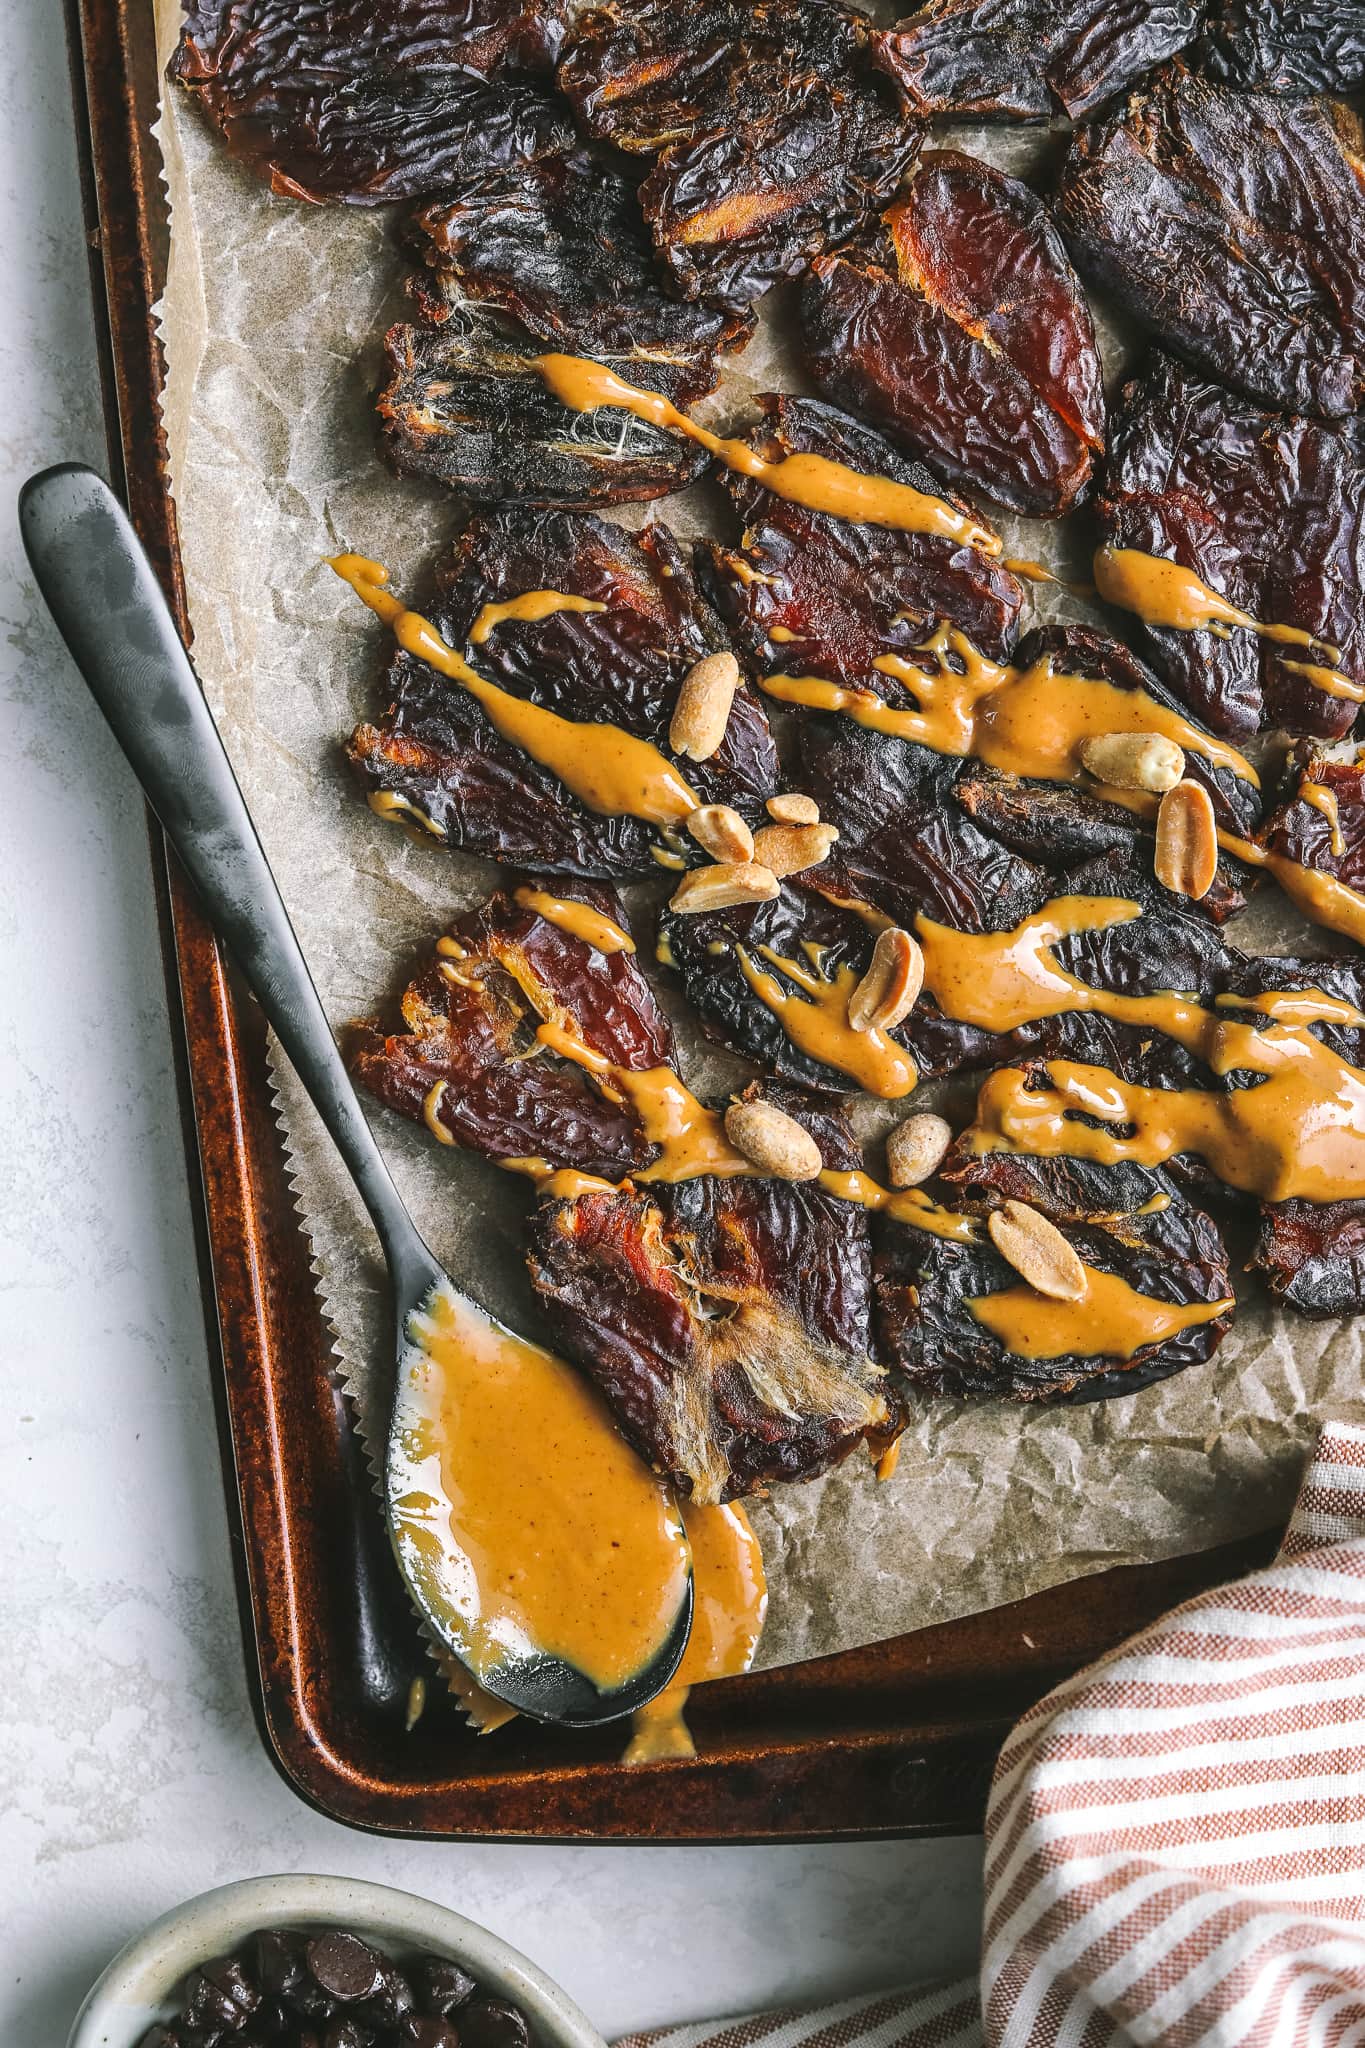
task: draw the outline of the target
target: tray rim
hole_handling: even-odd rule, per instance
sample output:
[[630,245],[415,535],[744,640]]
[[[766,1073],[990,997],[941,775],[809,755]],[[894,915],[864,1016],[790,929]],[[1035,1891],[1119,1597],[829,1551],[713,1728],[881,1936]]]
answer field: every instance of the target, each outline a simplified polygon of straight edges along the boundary
[[[361,1590],[382,1567],[351,1510],[372,1498],[328,1366],[330,1345],[275,1126],[260,1015],[234,978],[150,812],[149,846],[185,1141],[240,1622],[253,1713],[267,1754],[292,1791],[327,1817],[368,1832],[422,1839],[788,1843],[974,1832],[981,1824],[993,1758],[1014,1719],[1054,1684],[1181,1599],[1266,1559],[1274,1546],[1270,1531],[1188,1557],[1097,1574],[1015,1604],[836,1657],[744,1679],[739,1734],[705,1749],[695,1763],[628,1772],[608,1756],[538,1759],[503,1770],[400,1780],[366,1770],[355,1717],[340,1709],[303,1618],[317,1590],[288,1577],[305,1517],[332,1509],[360,1549]],[[111,471],[188,641],[189,628],[159,402],[164,367],[154,317],[167,246],[158,150],[149,130],[157,93],[150,0],[64,0]],[[308,1472],[298,1476],[281,1460],[290,1437],[308,1450]],[[711,1693],[723,1717],[734,1682]],[[382,1645],[365,1668],[383,1677]],[[866,1719],[854,1728],[846,1710],[861,1703]]]

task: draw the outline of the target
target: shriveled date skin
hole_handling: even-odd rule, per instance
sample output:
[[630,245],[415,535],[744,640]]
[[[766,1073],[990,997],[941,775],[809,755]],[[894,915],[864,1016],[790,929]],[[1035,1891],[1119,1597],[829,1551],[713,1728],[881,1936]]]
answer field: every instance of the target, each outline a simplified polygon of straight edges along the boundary
[[814,260],[799,295],[802,347],[807,368],[823,396],[869,417],[943,476],[1024,512],[1054,518],[1071,509],[1088,487],[1094,455],[1104,447],[1104,404],[1101,369],[1089,307],[1060,237],[1040,201],[1023,182],[956,150],[923,155],[908,195],[883,214],[878,229],[848,249]]
[[[1131,1360],[1098,1354],[1035,1360],[1011,1351],[971,1313],[970,1301],[1021,1285],[1018,1275],[987,1239],[963,1245],[877,1219],[875,1276],[879,1337],[883,1355],[920,1392],[957,1398],[1086,1401],[1126,1394],[1209,1358],[1232,1321],[1232,1310],[1137,1351]],[[1160,1212],[1091,1223],[1062,1213],[1053,1219],[1087,1266],[1117,1275],[1145,1296],[1180,1305],[1223,1300],[1232,1294],[1226,1252],[1215,1224],[1175,1193]]]
[[[896,1435],[904,1416],[895,1386],[870,1357],[871,1255],[865,1214],[807,1182],[707,1177],[677,1185],[585,1194],[569,1202],[542,1201],[532,1221],[528,1265],[554,1340],[592,1376],[640,1453],[698,1503],[765,1492],[771,1484],[814,1478],[866,1441],[874,1450]],[[827,1165],[846,1172],[861,1163],[844,1118],[789,1091],[767,1088],[763,1097],[795,1115],[815,1137]]]
[[1297,1199],[1262,1207],[1260,1230],[1251,1266],[1261,1274],[1272,1294],[1304,1315],[1318,1320],[1365,1313],[1365,1200],[1346,1200],[1320,1205]]
[[[738,548],[709,543],[710,579],[733,633],[765,671],[817,675],[843,685],[889,694],[896,687],[871,664],[888,652],[910,656],[938,620],[949,620],[991,658],[1003,658],[1012,646],[1025,597],[1021,582],[997,560],[951,539],[845,521],[778,498],[751,480],[729,473],[724,480],[745,530]],[[969,507],[882,432],[821,401],[776,394],[762,397],[763,421],[749,439],[769,461],[795,453],[815,453]]]
[[[664,497],[696,480],[707,467],[708,456],[683,438],[617,411],[580,415],[551,395],[533,364],[543,345],[503,331],[495,320],[434,326],[395,325],[384,339],[389,373],[377,399],[383,455],[396,472],[445,484],[476,504],[513,502],[546,506],[606,505]],[[630,365],[639,384],[666,391],[675,374],[672,364],[644,361]]]
[[458,189],[420,207],[409,222],[408,241],[428,269],[413,285],[426,317],[437,322],[488,307],[516,322],[516,330],[551,349],[587,356],[612,368],[628,381],[665,392],[676,404],[690,405],[715,387],[718,355],[745,344],[752,323],[672,298],[662,288],[632,178],[577,148],[463,178]]
[[563,0],[324,0],[301,9],[295,0],[188,0],[180,43],[169,74],[191,92],[223,135],[230,151],[268,179],[274,191],[297,199],[371,204],[421,195],[467,175],[474,163],[490,167],[571,142],[572,125],[546,92],[514,81],[490,87],[485,81],[512,70],[548,70],[563,37]]
[[[445,944],[411,983],[402,999],[403,1030],[388,1036],[373,1024],[354,1028],[349,1059],[354,1076],[393,1111],[446,1132],[450,1141],[496,1161],[529,1159],[617,1179],[647,1167],[658,1155],[629,1106],[604,1094],[582,1067],[536,1045],[540,1022],[568,1023],[583,1043],[618,1067],[637,1072],[674,1061],[672,1030],[631,953],[604,954],[502,891],[451,925]],[[558,892],[601,913],[630,933],[623,907],[611,889],[577,881]]]
[[[656,525],[634,535],[587,514],[507,511],[474,522],[439,567],[429,617],[482,676],[513,694],[585,723],[610,723],[653,743],[671,760],[667,732],[683,679],[695,662],[726,645],[721,623],[702,599],[671,533]],[[385,680],[388,707],[381,724],[359,726],[350,743],[350,758],[368,792],[391,792],[418,809],[416,823],[451,847],[544,869],[606,877],[659,873],[660,830],[633,816],[605,816],[583,807],[555,775],[497,732],[474,697],[401,649],[390,661]],[[736,695],[720,750],[706,762],[678,764],[702,801],[728,803],[757,823],[777,782],[776,757],[764,710],[750,690]],[[486,602],[504,602],[530,590],[551,590],[604,604],[603,612],[560,611],[538,621],[505,619],[477,646],[467,637]],[[690,836],[669,834],[674,863],[703,857]]]
[[1259,87],[1282,93],[1345,95],[1365,89],[1365,4],[1360,0],[1212,0],[1199,53],[1201,67],[1214,77],[1237,88]]
[[[1339,671],[1365,688],[1365,459],[1356,433],[1313,420],[1278,418],[1195,376],[1168,358],[1156,357],[1142,376],[1126,386],[1111,425],[1111,452],[1096,510],[1107,543],[1176,561],[1258,621],[1300,628],[1340,650]],[[1228,637],[1147,625],[1134,615],[1124,615],[1127,632],[1180,699],[1212,730],[1241,737],[1264,725],[1335,739],[1350,730],[1358,704],[1322,689],[1298,664],[1325,665],[1326,656],[1236,630]]]
[[1365,895],[1365,759],[1333,760],[1306,743],[1292,750],[1278,801],[1258,838],[1272,852],[1284,855],[1302,866],[1332,876],[1345,887]]
[[1198,30],[1202,9],[1197,0],[933,0],[875,38],[879,62],[895,79],[917,112],[1042,120],[1064,112],[1077,121],[1138,81],[1145,73],[1182,50]]
[[868,26],[858,11],[826,0],[617,0],[582,15],[566,48],[558,80],[592,135],[619,148],[658,159],[640,194],[656,243],[679,294],[732,308],[746,307],[779,277],[794,275],[807,257],[847,236],[871,207],[890,195],[918,147],[919,129],[901,113],[893,92],[867,63]]
[[1360,169],[1361,130],[1354,117],[1327,102],[1232,91],[1175,67],[1130,98],[1123,109],[1077,134],[1064,164],[1056,205],[1058,221],[1082,273],[1112,294],[1125,311],[1191,364],[1273,409],[1339,417],[1354,413],[1365,394],[1365,186]]

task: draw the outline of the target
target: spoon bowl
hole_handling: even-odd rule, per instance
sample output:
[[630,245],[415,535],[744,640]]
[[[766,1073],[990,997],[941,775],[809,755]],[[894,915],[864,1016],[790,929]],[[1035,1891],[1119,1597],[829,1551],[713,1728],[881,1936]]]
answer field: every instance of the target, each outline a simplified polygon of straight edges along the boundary
[[[386,1508],[398,1566],[425,1626],[492,1697],[541,1721],[583,1727],[622,1718],[657,1696],[677,1671],[690,1632],[693,1598],[689,1553],[671,1495],[635,1461],[634,1485],[655,1490],[663,1538],[658,1553],[665,1591],[677,1599],[648,1637],[638,1666],[594,1675],[580,1646],[578,1662],[523,1627],[490,1638],[482,1611],[492,1590],[523,1585],[531,1558],[554,1551],[546,1517],[577,1514],[581,1500],[609,1500],[625,1446],[603,1418],[599,1434],[586,1424],[564,1496],[497,1523],[498,1548],[474,1540],[471,1496],[432,1481],[450,1460],[428,1444],[432,1374],[421,1367],[434,1311],[450,1309],[468,1343],[446,1345],[441,1365],[455,1393],[491,1343],[506,1375],[536,1359],[544,1387],[580,1385],[570,1368],[496,1323],[457,1288],[423,1241],[397,1193],[347,1074],[235,777],[149,561],[123,509],[102,479],[82,465],[59,465],[28,480],[19,499],[21,536],[38,585],[59,630],[201,899],[205,912],[236,959],[343,1159],[378,1233],[389,1270],[395,1308],[395,1396],[387,1462]],[[448,1518],[439,1556],[414,1537],[419,1524],[430,1538],[442,1502]],[[509,1488],[518,1474],[521,1447],[514,1438],[501,1444]],[[623,1546],[619,1536],[597,1547],[610,1570]],[[586,1603],[574,1618],[587,1626],[590,1651],[593,1607]],[[571,1560],[582,1543],[559,1543],[558,1555]],[[635,1561],[647,1581],[652,1569],[643,1551]]]

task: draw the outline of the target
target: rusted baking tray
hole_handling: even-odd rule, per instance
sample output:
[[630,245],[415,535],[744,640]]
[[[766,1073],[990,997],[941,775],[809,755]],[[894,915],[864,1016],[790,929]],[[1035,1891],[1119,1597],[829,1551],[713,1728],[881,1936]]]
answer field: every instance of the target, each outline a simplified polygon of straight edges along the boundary
[[[696,1762],[623,1770],[618,1732],[572,1739],[522,1723],[480,1742],[445,1700],[433,1703],[410,1735],[404,1728],[408,1682],[425,1662],[326,1363],[323,1323],[269,1108],[263,1028],[251,1002],[237,987],[153,825],[152,850],[183,1088],[192,1183],[199,1190],[202,1265],[247,1660],[262,1736],[283,1774],[302,1797],[342,1822],[401,1835],[725,1841],[969,1831],[980,1825],[992,1760],[1011,1721],[1062,1677],[1182,1598],[1267,1556],[1269,1536],[1160,1566],[1111,1572],[984,1616],[928,1629],[867,1650],[708,1688],[689,1713],[701,1752]],[[111,469],[184,628],[183,590],[157,410],[161,365],[152,314],[164,273],[167,238],[152,125],[157,96],[150,0],[67,0],[96,304],[103,335]]]

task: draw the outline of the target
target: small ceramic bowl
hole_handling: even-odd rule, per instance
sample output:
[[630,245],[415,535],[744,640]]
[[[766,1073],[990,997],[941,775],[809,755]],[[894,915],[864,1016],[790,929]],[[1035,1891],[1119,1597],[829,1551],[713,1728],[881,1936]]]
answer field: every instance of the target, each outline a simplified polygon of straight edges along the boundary
[[179,1986],[191,1970],[206,1960],[233,1950],[255,1930],[285,1926],[307,1929],[333,1926],[353,1930],[395,1954],[420,1947],[459,1962],[486,1988],[520,2007],[531,2023],[538,2048],[606,2048],[601,2037],[584,2014],[553,1981],[510,1945],[457,1913],[402,1891],[347,1878],[309,1875],[277,1875],[242,1881],[205,1893],[164,1915],[116,1956],[89,1993],[69,2037],[68,2048],[136,2048],[152,2025],[176,2011]]

